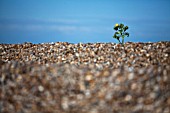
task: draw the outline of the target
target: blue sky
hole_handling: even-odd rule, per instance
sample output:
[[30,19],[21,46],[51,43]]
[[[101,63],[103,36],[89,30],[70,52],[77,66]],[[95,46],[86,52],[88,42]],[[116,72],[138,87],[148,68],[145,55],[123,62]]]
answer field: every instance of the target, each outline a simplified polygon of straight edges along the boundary
[[29,42],[36,43],[59,42],[64,42],[77,43],[81,42],[84,43],[106,42],[110,42],[117,43],[117,40],[112,38],[114,32],[113,28],[116,23],[122,23],[129,26],[129,30],[130,36],[125,38],[125,42],[129,41],[136,42],[145,42],[170,41],[170,0],[0,0],[0,43],[18,43]]

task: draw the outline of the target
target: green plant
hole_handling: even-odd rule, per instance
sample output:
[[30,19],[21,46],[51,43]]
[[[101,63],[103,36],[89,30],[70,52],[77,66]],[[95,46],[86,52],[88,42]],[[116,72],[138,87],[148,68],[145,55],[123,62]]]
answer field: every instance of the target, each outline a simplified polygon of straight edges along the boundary
[[[115,24],[114,29],[115,30],[116,30],[115,34],[114,34],[113,38],[117,39],[119,42],[119,43],[123,45],[124,43],[124,39],[126,36],[129,37],[129,33],[125,31],[130,27],[126,26],[123,26],[125,25],[121,23],[119,24]],[[122,38],[122,43],[120,40],[121,36]]]

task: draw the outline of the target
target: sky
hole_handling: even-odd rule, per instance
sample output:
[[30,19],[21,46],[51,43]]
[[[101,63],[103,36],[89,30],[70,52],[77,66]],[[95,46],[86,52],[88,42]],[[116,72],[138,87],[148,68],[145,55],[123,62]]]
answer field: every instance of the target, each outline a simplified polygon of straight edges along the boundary
[[130,36],[125,38],[125,42],[151,42],[166,41],[170,41],[170,0],[0,0],[0,43],[22,43],[26,42],[37,43],[65,42],[74,43],[91,43],[102,42],[106,43],[110,42],[114,43],[118,43],[118,41],[111,37],[115,34],[113,28],[116,23],[122,23],[125,25],[129,26],[128,33],[129,31]]

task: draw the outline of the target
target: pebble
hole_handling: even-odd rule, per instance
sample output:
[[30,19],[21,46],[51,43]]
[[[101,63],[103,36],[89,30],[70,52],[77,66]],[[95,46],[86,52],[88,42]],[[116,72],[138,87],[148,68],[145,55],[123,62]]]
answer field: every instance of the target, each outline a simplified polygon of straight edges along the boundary
[[125,101],[129,101],[133,98],[132,97],[131,95],[127,95],[125,98]]
[[138,87],[136,83],[132,83],[131,88],[131,90],[136,90]]
[[128,76],[128,79],[131,80],[134,78],[134,73],[130,73]]
[[89,74],[90,75],[86,75],[85,80],[87,81],[91,81],[93,77],[93,76]]
[[39,87],[38,85],[38,89],[40,92],[44,91],[44,87],[40,85]]

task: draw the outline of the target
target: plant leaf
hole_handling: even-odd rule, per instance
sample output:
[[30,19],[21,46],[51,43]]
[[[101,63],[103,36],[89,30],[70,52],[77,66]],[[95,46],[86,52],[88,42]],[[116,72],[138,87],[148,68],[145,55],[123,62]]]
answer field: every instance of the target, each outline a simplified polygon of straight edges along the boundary
[[125,34],[128,38],[129,37],[129,33],[127,32],[125,32]]
[[125,25],[121,23],[119,26],[121,28],[125,27],[123,26]]
[[125,32],[128,28],[128,26],[125,26],[124,29]]
[[117,31],[118,30],[118,26],[115,26],[114,29],[115,30]]

